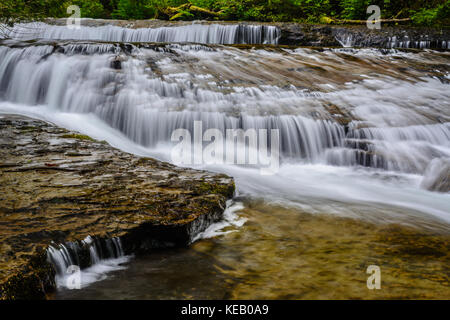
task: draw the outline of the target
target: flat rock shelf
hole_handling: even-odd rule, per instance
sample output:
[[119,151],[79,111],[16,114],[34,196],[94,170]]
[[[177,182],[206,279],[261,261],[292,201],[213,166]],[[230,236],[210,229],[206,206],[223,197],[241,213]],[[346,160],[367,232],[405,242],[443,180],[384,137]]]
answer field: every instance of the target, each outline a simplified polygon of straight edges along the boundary
[[233,179],[225,175],[178,167],[154,159],[139,157],[122,152],[101,141],[96,141],[87,136],[65,130],[48,123],[19,116],[3,115],[0,119],[0,147],[2,156],[0,162],[0,299],[17,299],[42,298],[55,289],[55,267],[47,260],[47,250],[50,244],[79,243],[79,263],[81,268],[90,266],[89,258],[83,260],[83,250],[89,257],[89,248],[83,238],[96,239],[98,244],[119,237],[124,254],[139,254],[155,248],[186,246],[190,244],[194,236],[205,229],[212,223],[221,219],[227,200],[233,196],[235,188]]

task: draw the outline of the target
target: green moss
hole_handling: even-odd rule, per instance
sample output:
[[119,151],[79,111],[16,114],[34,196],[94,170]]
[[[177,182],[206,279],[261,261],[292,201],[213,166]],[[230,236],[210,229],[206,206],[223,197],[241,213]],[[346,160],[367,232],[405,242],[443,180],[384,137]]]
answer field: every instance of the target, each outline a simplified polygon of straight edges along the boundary
[[65,134],[61,136],[62,138],[71,139],[85,140],[92,141],[96,141],[90,137],[86,135],[74,133],[69,133],[71,134]]
[[228,198],[230,198],[233,196],[235,188],[234,181],[232,182],[227,184],[210,182],[203,182],[193,188],[195,193],[200,195],[211,194],[215,194],[222,195]]
[[24,127],[20,127],[19,130],[23,133],[31,132],[36,131],[40,131],[40,129],[32,126],[22,126]]

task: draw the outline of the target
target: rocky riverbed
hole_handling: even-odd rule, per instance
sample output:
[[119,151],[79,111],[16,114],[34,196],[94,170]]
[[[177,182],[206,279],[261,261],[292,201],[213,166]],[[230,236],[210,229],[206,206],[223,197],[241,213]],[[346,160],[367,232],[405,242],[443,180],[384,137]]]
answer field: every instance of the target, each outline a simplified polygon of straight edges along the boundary
[[172,247],[188,245],[196,234],[214,222],[220,220],[228,198],[232,198],[234,191],[234,181],[226,175],[181,168],[152,159],[139,157],[122,152],[101,141],[96,141],[87,136],[65,130],[48,123],[19,116],[7,116],[0,117],[0,145],[2,156],[0,164],[0,282],[2,299],[44,298],[47,294],[55,289],[55,269],[47,260],[46,250],[50,244],[72,242],[78,243],[80,248],[79,257],[81,268],[89,266],[89,259],[82,259],[89,252],[88,243],[81,241],[90,235],[99,242],[120,236],[125,254],[145,252],[156,247]]

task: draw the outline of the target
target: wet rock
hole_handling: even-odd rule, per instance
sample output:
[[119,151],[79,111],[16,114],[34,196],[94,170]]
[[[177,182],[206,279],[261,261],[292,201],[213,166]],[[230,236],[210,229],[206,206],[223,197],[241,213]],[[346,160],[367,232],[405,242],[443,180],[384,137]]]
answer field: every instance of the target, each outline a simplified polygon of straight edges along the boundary
[[421,28],[401,26],[392,27],[388,26],[383,26],[380,30],[374,29],[370,30],[364,25],[328,26],[322,26],[306,25],[291,23],[277,23],[282,33],[278,44],[288,45],[303,46],[340,47],[344,46],[386,48],[415,48],[450,49],[450,29],[445,29]]
[[281,34],[281,38],[279,39],[279,43],[284,45],[305,46],[321,46],[332,47],[341,46],[338,40],[333,35],[331,27],[327,26],[322,26],[304,25],[292,23],[286,23],[280,24]]
[[[212,223],[221,219],[227,201],[234,194],[234,182],[229,176],[178,167],[152,159],[139,157],[119,151],[106,144],[77,133],[67,131],[44,122],[17,116],[8,116],[0,119],[0,135],[4,142],[0,147],[2,155],[0,172],[0,299],[42,298],[55,287],[54,280],[55,271],[45,258],[45,251],[51,243],[79,242],[89,236],[102,240],[120,236],[125,254],[144,252],[156,247],[187,246],[197,233],[202,231]],[[80,252],[79,256],[85,267],[87,263]],[[18,148],[16,141],[28,141]]]
[[125,59],[124,58],[120,56],[116,56],[111,62],[111,68],[117,70],[121,70],[122,68],[122,63]]

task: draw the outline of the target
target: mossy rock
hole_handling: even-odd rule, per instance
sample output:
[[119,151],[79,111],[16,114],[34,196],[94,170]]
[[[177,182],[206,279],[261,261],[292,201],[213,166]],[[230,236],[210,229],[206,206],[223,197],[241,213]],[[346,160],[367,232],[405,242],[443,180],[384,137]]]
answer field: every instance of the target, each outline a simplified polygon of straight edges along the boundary
[[[222,216],[226,200],[233,196],[235,186],[232,178],[225,175],[179,167],[153,159],[135,156],[116,149],[107,144],[100,143],[87,136],[62,129],[47,123],[18,116],[0,117],[0,133],[7,143],[2,146],[3,165],[0,165],[0,183],[3,187],[2,204],[0,211],[0,277],[1,295],[3,299],[43,299],[47,293],[54,289],[54,272],[43,253],[36,254],[38,248],[47,248],[52,243],[77,242],[82,250],[76,252],[81,269],[91,264],[88,248],[83,248],[82,240],[89,236],[101,239],[121,237],[125,253],[149,250],[154,247],[185,246],[189,244],[195,233],[202,231]],[[31,141],[18,150],[15,143],[19,139]],[[34,156],[30,167],[30,154]],[[17,130],[20,126],[28,130]],[[77,139],[75,143],[66,139]],[[48,140],[57,142],[49,145]]]
[[75,133],[67,133],[69,134],[64,134],[60,137],[67,139],[73,139],[82,140],[95,141],[94,139],[86,135]]

